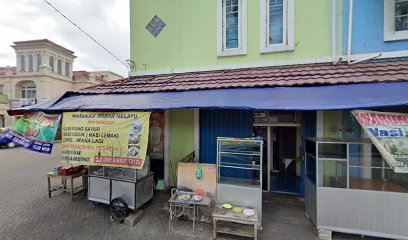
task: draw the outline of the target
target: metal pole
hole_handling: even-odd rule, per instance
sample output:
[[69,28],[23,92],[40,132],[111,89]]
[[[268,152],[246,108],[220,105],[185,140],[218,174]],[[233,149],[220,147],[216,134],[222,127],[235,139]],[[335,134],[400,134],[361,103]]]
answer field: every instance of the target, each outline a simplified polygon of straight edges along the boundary
[[347,62],[350,63],[351,59],[350,60],[351,55],[351,51],[352,37],[352,20],[353,4],[353,0],[349,0],[349,11],[348,28],[348,37],[347,54]]

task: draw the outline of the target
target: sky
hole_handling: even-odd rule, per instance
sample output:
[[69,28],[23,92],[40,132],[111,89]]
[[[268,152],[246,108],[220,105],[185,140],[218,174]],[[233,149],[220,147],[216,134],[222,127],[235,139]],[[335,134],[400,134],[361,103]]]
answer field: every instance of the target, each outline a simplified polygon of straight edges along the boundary
[[[126,67],[110,55],[105,50],[95,43],[42,0],[0,0],[0,66],[16,66],[16,60],[14,49],[9,46],[15,41],[20,41],[40,39],[46,38],[75,52],[76,58],[74,62],[73,70],[77,71],[81,70],[94,71],[107,70],[115,72],[125,77],[129,74]],[[130,54],[129,11],[129,0],[47,0],[53,5],[79,26],[93,37],[124,62],[128,59]]]

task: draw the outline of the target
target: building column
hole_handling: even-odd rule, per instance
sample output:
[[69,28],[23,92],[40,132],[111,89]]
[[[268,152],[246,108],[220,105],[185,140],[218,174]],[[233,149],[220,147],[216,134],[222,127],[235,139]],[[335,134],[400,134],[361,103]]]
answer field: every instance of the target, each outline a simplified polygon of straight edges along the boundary
[[195,155],[195,159],[196,161],[199,160],[200,152],[200,122],[199,111],[201,111],[197,108],[198,109],[194,109],[194,143]]
[[164,177],[165,185],[168,186],[170,185],[170,114],[169,110],[165,110],[164,113],[165,122],[164,127]]

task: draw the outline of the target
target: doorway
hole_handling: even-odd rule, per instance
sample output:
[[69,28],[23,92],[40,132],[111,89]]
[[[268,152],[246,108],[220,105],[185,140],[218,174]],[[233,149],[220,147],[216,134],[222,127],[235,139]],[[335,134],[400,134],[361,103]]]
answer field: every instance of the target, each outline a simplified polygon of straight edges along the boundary
[[276,125],[257,125],[253,127],[253,132],[255,136],[260,137],[264,139],[263,158],[262,160],[263,164],[262,175],[263,173],[263,190],[273,192],[293,194],[298,194],[300,189],[300,176],[301,160],[299,151],[300,143],[300,125],[296,124],[290,125],[286,124]]

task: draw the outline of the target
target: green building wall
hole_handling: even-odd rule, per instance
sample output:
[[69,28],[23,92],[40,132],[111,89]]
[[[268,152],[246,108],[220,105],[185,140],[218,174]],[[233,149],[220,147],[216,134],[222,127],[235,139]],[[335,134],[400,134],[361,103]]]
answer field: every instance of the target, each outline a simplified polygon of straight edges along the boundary
[[194,151],[194,110],[190,109],[182,109],[178,110],[169,110],[170,130],[170,156],[171,166],[170,185],[174,186],[177,178],[176,177],[177,164],[188,155]]
[[[241,56],[217,57],[217,0],[130,0],[131,42],[131,59],[136,63],[133,72],[178,69],[187,68],[242,64],[253,64],[266,62],[322,58],[331,56],[332,32],[331,25],[332,1],[326,0],[297,0],[295,7],[295,51],[268,53],[260,54],[260,0],[248,0],[248,44],[247,55]],[[156,39],[146,30],[146,26],[156,14],[167,25]]]

